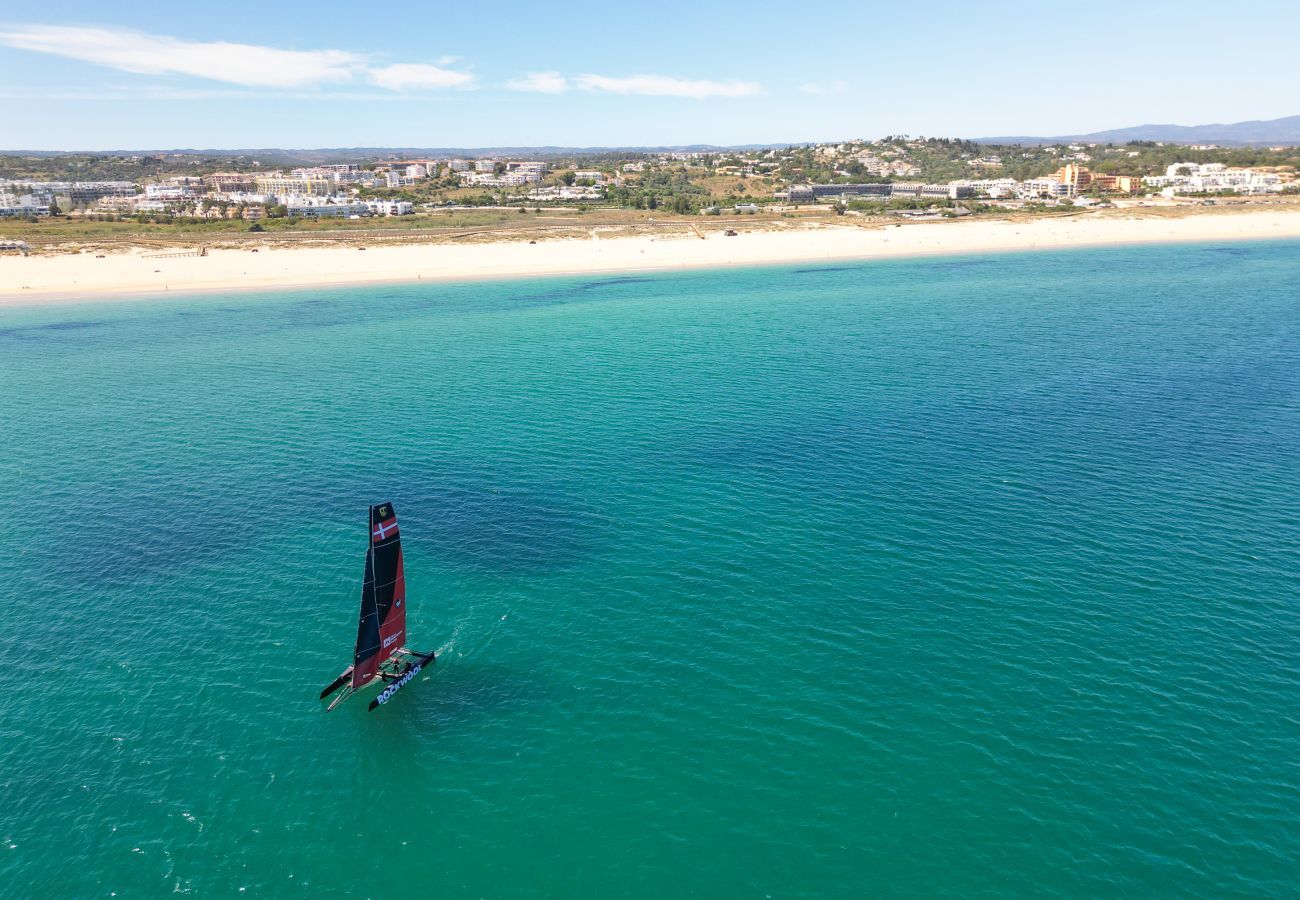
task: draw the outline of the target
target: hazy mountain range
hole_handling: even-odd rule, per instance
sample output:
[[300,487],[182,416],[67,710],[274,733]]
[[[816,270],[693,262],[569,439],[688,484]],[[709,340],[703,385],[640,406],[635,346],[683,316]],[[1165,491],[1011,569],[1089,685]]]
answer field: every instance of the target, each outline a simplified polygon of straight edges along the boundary
[[617,153],[749,151],[788,147],[787,143],[763,144],[712,145],[706,144],[680,145],[572,147],[566,146],[424,147],[268,148],[198,149],[194,148],[101,150],[95,151],[0,150],[0,155],[43,157],[74,155],[119,156],[151,156],[176,155],[230,158],[244,156],[262,160],[282,159],[286,161],[323,163],[339,161],[421,158],[555,156],[594,155]]
[[[180,155],[230,158],[244,156],[271,162],[322,163],[362,159],[409,158],[560,156],[588,156],[617,153],[750,151],[809,145],[808,140],[778,143],[721,145],[708,144],[574,147],[566,146],[426,147],[367,147],[290,149],[282,148],[205,149],[185,148],[143,150],[131,149],[88,152],[95,156]],[[1148,124],[1084,134],[1046,136],[1010,135],[975,138],[978,143],[1036,145],[1075,142],[1119,143],[1131,141],[1158,141],[1183,144],[1216,144],[1224,146],[1266,145],[1300,145],[1300,115],[1275,119],[1189,126],[1166,124]],[[0,156],[57,156],[87,153],[83,151],[0,150]]]
[[1048,136],[995,136],[976,139],[981,143],[996,144],[1051,144],[1069,142],[1123,143],[1130,141],[1156,141],[1184,144],[1215,144],[1227,146],[1258,145],[1300,145],[1300,115],[1269,120],[1256,120],[1225,124],[1211,124],[1192,126],[1168,124],[1148,124],[1087,134]]

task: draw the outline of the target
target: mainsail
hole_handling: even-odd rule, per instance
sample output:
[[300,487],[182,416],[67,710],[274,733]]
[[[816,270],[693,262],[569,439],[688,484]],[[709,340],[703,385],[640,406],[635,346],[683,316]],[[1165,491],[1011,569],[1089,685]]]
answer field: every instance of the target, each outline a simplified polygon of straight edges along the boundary
[[401,543],[395,512],[391,502],[370,506],[369,521],[369,536],[354,658],[354,662],[320,692],[321,700],[337,692],[328,709],[332,709],[358,689],[379,678],[387,685],[368,705],[371,711],[390,700],[396,692],[416,678],[425,667],[435,662],[435,653],[414,650],[406,646],[406,596]]
[[351,680],[353,689],[359,688],[373,680],[379,672],[380,666],[404,646],[406,635],[405,586],[401,542],[395,511],[391,502],[370,506],[370,543],[367,551],[358,630]]

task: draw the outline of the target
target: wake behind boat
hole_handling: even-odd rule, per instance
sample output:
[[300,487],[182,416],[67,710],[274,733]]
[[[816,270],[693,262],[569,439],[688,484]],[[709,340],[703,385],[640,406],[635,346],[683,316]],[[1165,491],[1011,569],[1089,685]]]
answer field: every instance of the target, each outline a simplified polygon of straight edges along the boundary
[[421,671],[423,667],[435,661],[435,653],[412,650],[406,646],[406,616],[405,585],[401,541],[394,508],[390,502],[370,507],[370,542],[367,550],[354,662],[320,693],[322,700],[341,688],[342,692],[329,704],[327,712],[377,678],[387,685],[368,705],[371,711],[387,701]]

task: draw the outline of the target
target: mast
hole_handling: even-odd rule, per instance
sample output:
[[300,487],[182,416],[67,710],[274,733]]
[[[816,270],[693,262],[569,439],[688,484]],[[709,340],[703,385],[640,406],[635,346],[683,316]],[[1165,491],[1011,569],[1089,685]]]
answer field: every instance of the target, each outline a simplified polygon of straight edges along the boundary
[[375,678],[381,665],[405,645],[406,604],[402,549],[395,511],[391,503],[382,503],[370,507],[369,524],[370,538],[366,559],[356,644],[351,679],[353,689],[360,688]]

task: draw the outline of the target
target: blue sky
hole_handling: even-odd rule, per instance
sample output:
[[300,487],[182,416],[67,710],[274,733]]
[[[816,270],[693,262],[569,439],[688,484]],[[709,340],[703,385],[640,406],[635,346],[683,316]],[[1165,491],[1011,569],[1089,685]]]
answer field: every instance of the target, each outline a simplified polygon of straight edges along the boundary
[[1300,55],[1290,45],[1295,6],[1283,2],[1021,3],[746,3],[664,0],[648,3],[447,3],[225,2],[213,4],[60,0],[57,5],[25,4],[0,14],[0,149],[104,149],[264,147],[719,144],[843,139],[897,133],[952,136],[1072,133],[1151,122],[1200,123],[1299,115]]

